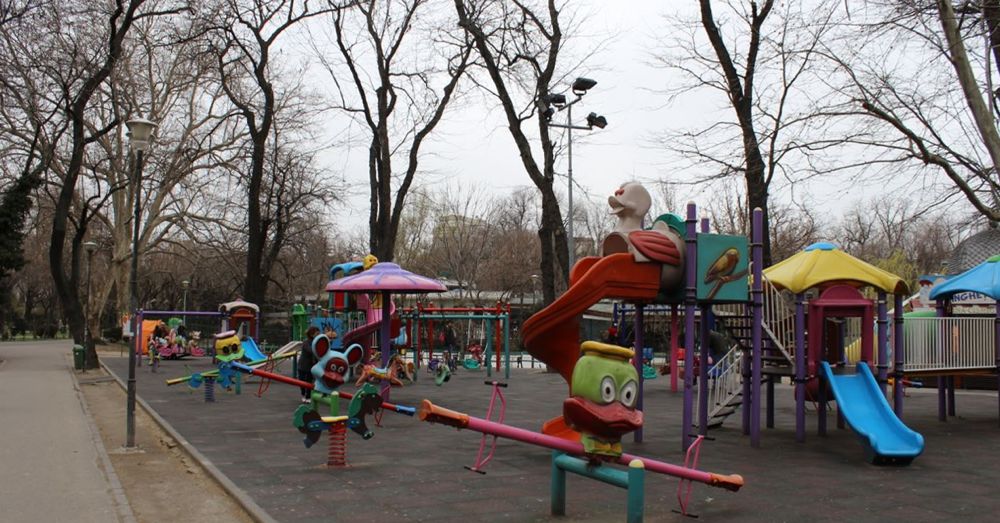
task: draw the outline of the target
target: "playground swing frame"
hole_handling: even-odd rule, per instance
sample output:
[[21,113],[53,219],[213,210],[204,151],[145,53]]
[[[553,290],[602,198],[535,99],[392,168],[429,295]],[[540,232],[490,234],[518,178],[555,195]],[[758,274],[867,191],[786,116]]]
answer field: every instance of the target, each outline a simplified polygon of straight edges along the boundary
[[481,320],[485,322],[484,335],[486,343],[484,347],[484,366],[489,378],[495,370],[498,374],[503,369],[505,380],[510,378],[510,304],[501,302],[492,307],[437,307],[430,303],[417,302],[416,307],[405,309],[400,314],[400,318],[406,321],[407,334],[414,352],[414,366],[419,369],[423,347],[421,342],[425,339],[421,334],[421,323],[425,321],[428,344],[427,351],[428,363],[434,356],[435,322],[458,321],[470,320],[475,321]]

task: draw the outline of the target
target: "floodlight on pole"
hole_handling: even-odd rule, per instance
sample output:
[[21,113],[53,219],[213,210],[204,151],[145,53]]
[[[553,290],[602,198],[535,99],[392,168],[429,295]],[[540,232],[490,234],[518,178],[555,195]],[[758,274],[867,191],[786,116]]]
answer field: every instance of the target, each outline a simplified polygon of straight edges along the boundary
[[582,77],[578,77],[573,83],[571,88],[574,94],[581,96],[595,86],[596,86],[597,82],[591,79]]
[[572,119],[572,106],[581,100],[584,95],[597,84],[595,80],[578,76],[570,88],[576,98],[567,104],[565,94],[548,94],[539,98],[547,107],[542,113],[546,121],[550,121],[555,111],[567,110],[567,120],[565,124],[548,123],[553,127],[567,129],[568,187],[567,247],[570,269],[574,265],[576,256],[575,247],[574,223],[573,186],[572,142],[572,133],[573,129],[591,131],[595,128],[602,129],[606,127],[608,123],[605,117],[592,112],[586,118],[587,125],[574,125]]
[[131,312],[132,316],[131,323],[132,346],[129,351],[129,361],[127,385],[126,424],[126,449],[135,449],[135,433],[136,373],[137,354],[141,349],[141,327],[138,323],[139,310],[138,285],[138,247],[140,231],[141,209],[140,191],[144,158],[144,153],[149,146],[157,124],[140,116],[126,121],[130,148],[134,153],[134,165],[132,185],[134,206],[131,263],[129,278]]

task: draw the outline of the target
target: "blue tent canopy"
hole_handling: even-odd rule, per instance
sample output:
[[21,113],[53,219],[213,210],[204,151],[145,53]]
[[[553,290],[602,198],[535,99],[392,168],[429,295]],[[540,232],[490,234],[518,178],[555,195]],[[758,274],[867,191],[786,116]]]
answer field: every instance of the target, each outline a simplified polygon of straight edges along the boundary
[[962,292],[973,292],[988,296],[994,299],[1000,299],[1000,260],[1000,255],[989,258],[984,262],[934,287],[930,293],[930,298],[934,300],[949,298],[955,294]]

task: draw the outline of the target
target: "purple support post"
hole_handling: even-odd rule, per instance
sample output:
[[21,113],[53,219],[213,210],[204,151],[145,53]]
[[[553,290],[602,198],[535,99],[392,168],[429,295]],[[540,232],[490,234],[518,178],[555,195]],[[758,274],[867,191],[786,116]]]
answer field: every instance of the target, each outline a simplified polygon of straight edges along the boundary
[[[763,292],[762,278],[755,277],[752,286],[752,317],[751,342],[752,346],[751,385],[751,447],[759,448],[760,442],[761,371]],[[763,211],[756,207],[753,211],[752,236],[752,261],[755,272],[763,269]]]
[[677,393],[678,388],[678,368],[679,368],[677,356],[679,323],[678,322],[678,308],[677,304],[671,304],[670,340],[668,361],[670,366],[670,384],[671,392]]
[[996,307],[995,330],[995,362],[998,379],[998,424],[1000,424],[1000,301],[997,301]]
[[[699,434],[703,436],[707,435],[708,427],[708,378],[710,337],[708,320],[711,313],[711,305],[705,304],[700,307],[700,324],[699,333],[700,337],[699,354],[699,395],[698,400]],[[706,216],[700,219],[700,232],[706,234],[710,232],[709,220]]]
[[953,417],[956,415],[955,398],[955,376],[948,376],[947,381],[947,412],[948,416]]
[[696,269],[697,265],[696,240],[696,208],[694,202],[689,202],[687,207],[686,232],[685,272],[686,278],[685,301],[685,346],[684,401],[682,421],[682,451],[686,453],[691,443],[691,430],[693,422],[693,368],[694,364],[693,355],[695,327],[694,323],[697,295]]
[[766,383],[766,419],[765,424],[767,428],[774,428],[775,418],[774,387],[774,376],[771,376]]
[[[707,435],[708,427],[708,377],[709,355],[709,335],[708,316],[710,313],[710,305],[702,305],[700,308],[700,326],[699,330],[700,338],[699,354],[700,358],[699,363],[699,395],[698,399],[699,435]],[[703,219],[703,224],[708,220]]]
[[[389,358],[391,317],[391,310],[390,293],[387,291],[381,291],[382,305],[382,322],[380,326],[380,347],[382,368],[388,367]],[[384,380],[383,385],[388,386],[388,381]]]
[[804,293],[796,293],[795,298],[795,388],[796,412],[796,441],[805,442],[805,399],[806,375],[805,319],[804,302],[805,297]]
[[[742,378],[742,429],[743,435],[750,435],[750,423],[752,403],[751,400],[751,355],[745,351],[744,352],[740,362],[740,371]],[[748,317],[752,315],[750,302],[745,305],[747,310],[746,314]]]
[[[635,303],[634,330],[634,344],[635,350],[634,361],[634,365],[638,374],[639,385],[636,406],[636,410],[643,411],[643,395],[644,381],[643,372],[644,324],[644,303]],[[643,430],[642,427],[633,432],[634,442],[639,443],[643,441]]]
[[875,357],[877,359],[878,379],[883,396],[887,394],[888,347],[887,342],[888,334],[887,330],[888,324],[887,314],[886,293],[879,290],[877,297],[877,351]]
[[[944,376],[937,376],[938,402],[938,417],[939,421],[946,421],[946,380]],[[939,326],[938,330],[939,336],[939,351],[942,355],[946,350],[945,344],[948,338],[945,333],[943,326]],[[936,313],[937,317],[942,318],[946,316],[946,309],[947,299],[938,299],[936,307]]]
[[894,412],[900,419],[902,415],[904,394],[903,385],[905,356],[904,352],[903,327],[904,318],[903,315],[903,298],[901,294],[896,293],[894,296],[894,333],[893,340],[894,374],[895,379],[894,390]]

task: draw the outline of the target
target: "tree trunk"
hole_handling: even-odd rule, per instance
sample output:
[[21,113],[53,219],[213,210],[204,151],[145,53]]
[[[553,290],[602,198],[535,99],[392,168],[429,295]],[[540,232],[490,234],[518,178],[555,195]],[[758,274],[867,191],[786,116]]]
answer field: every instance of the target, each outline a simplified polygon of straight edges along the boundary
[[971,67],[961,34],[956,21],[956,16],[950,0],[937,0],[939,15],[945,36],[949,46],[950,58],[969,108],[981,137],[994,166],[1000,165],[1000,135],[994,122],[993,117],[980,92],[978,83]]
[[753,228],[754,221],[752,217],[754,209],[761,208],[763,217],[762,227],[763,253],[763,267],[769,267],[772,262],[768,204],[769,194],[765,171],[765,163],[760,153],[759,145],[756,140],[756,134],[752,124],[742,125],[746,145],[745,149],[746,165],[746,174],[745,178],[747,193],[747,220],[752,238],[754,233]]
[[266,141],[269,130],[252,128],[252,122],[247,122],[251,129],[252,149],[250,178],[248,182],[248,214],[247,231],[248,235],[246,276],[243,299],[262,307],[266,291],[266,276],[261,273],[267,231],[263,226],[262,214],[260,201],[262,193],[262,187]]

